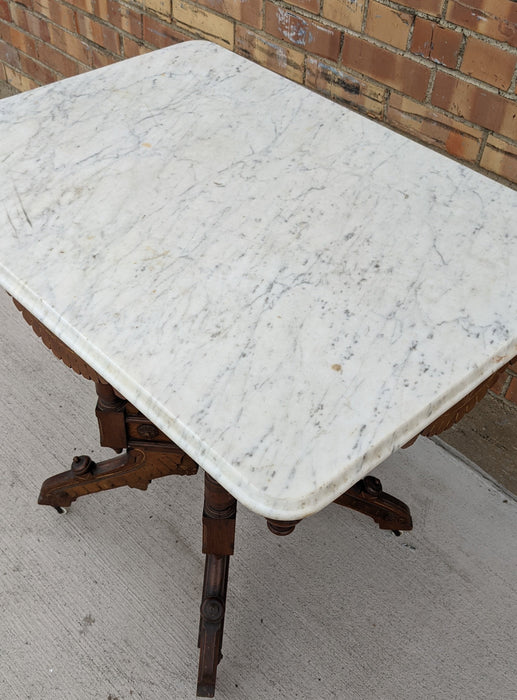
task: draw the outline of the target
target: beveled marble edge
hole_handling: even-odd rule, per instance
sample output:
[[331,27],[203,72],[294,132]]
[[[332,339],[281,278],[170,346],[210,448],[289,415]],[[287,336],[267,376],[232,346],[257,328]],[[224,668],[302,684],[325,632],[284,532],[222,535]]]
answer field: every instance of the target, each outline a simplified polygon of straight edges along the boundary
[[[476,370],[460,385],[456,386],[435,401],[433,406],[408,420],[397,433],[386,436],[379,443],[351,465],[348,474],[344,474],[342,479],[329,482],[326,487],[312,493],[302,502],[298,499],[274,498],[258,489],[250,490],[249,485],[242,486],[242,474],[227,461],[208,447],[191,431],[168,413],[150,394],[140,387],[93,344],[79,334],[26,286],[19,284],[0,262],[0,281],[3,287],[52,332],[56,335],[151,421],[237,499],[244,506],[264,517],[279,520],[298,520],[316,513],[331,503],[355,483],[366,475],[447,410],[454,405],[517,354],[517,342],[509,343],[507,351],[480,371]],[[355,466],[358,476],[350,476]],[[44,307],[47,314],[41,312]]]

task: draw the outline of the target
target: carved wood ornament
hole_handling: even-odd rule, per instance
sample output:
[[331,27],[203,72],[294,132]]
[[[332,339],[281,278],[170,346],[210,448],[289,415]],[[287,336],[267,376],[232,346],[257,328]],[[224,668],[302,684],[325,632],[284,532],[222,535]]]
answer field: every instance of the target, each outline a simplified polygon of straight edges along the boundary
[[420,435],[430,437],[438,434],[450,428],[458,422],[478,404],[506,370],[517,358],[513,358],[469,393],[421,431],[413,438],[402,447],[406,448],[412,445]]

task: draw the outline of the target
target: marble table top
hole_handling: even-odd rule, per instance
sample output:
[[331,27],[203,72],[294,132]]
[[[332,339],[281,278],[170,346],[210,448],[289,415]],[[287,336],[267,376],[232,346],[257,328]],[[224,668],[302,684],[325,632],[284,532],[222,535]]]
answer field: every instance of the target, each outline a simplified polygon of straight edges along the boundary
[[0,101],[0,283],[247,507],[273,519],[296,519],[320,510],[517,353],[517,193],[223,49],[204,42],[190,41]]

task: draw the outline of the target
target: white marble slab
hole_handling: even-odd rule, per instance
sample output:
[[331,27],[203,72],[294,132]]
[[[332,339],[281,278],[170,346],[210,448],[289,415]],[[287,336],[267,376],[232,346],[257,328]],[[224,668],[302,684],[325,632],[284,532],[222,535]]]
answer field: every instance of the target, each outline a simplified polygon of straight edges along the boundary
[[300,518],[325,506],[517,352],[517,193],[218,47],[192,41],[0,101],[0,280],[6,289],[78,353],[251,510],[278,519]]

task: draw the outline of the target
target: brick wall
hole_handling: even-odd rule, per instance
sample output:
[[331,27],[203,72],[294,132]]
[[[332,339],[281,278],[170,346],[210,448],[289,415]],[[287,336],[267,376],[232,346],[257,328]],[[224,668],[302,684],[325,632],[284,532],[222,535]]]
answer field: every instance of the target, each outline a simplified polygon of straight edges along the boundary
[[[289,0],[17,0],[0,0],[0,79],[20,91],[190,38],[204,38],[222,45],[335,100],[356,109],[516,187],[517,180],[517,0]],[[494,390],[505,401],[517,404],[517,363]]]

